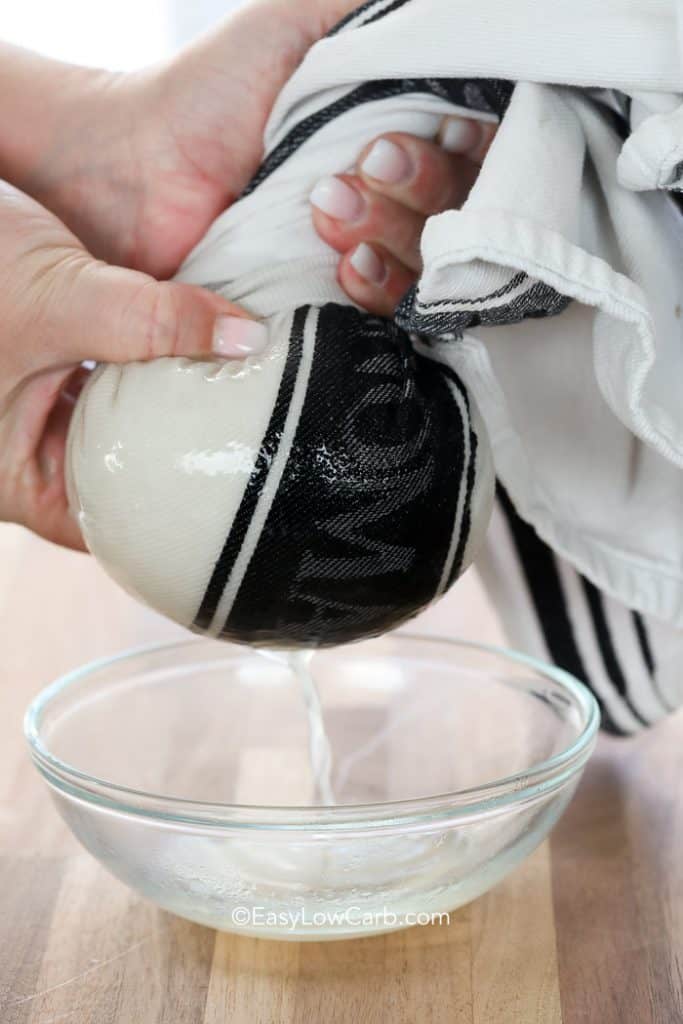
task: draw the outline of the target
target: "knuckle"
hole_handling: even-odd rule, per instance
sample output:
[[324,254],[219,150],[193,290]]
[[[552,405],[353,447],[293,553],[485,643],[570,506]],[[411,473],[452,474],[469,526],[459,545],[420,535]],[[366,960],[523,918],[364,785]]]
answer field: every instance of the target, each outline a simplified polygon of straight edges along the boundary
[[150,279],[141,285],[131,302],[125,324],[125,330],[132,330],[134,339],[140,338],[141,343],[140,350],[145,359],[160,358],[174,355],[178,348],[179,336],[179,319],[174,288],[167,282],[160,283]]
[[387,296],[390,301],[391,311],[395,310],[401,300],[406,293],[414,284],[417,279],[413,276],[403,272],[398,274],[391,278],[387,290]]
[[440,212],[451,203],[458,189],[456,172],[450,164],[431,153],[429,157],[423,161],[413,183],[413,195],[420,210],[427,216]]
[[386,246],[389,250],[413,257],[419,249],[420,240],[426,217],[397,200],[376,195],[369,200],[368,215],[364,223],[356,229],[353,241],[377,242]]
[[419,257],[420,251],[420,244],[423,231],[426,220],[426,216],[410,214],[403,217],[399,218],[399,239],[401,251],[414,260]]

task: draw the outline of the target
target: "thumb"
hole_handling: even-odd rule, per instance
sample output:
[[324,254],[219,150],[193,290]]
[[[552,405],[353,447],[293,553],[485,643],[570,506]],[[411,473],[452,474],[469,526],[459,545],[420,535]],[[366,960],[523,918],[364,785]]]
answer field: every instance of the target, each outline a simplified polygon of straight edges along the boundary
[[262,351],[268,342],[267,328],[243,310],[218,295],[198,287],[177,282],[159,282],[146,274],[102,263],[84,254],[82,258],[59,268],[66,278],[51,292],[50,333],[58,332],[53,350],[57,349],[74,362],[88,360],[119,363],[173,356],[240,358]]

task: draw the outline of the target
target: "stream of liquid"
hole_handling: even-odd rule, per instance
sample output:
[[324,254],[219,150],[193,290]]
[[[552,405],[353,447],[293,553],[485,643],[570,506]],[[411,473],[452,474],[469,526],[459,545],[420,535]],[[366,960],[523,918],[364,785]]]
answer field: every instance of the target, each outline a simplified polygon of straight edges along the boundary
[[325,727],[319,693],[310,666],[313,650],[299,651],[287,652],[286,658],[290,668],[297,679],[305,705],[308,719],[310,764],[315,788],[314,797],[316,803],[331,806],[337,804],[331,780],[333,761],[329,739]]

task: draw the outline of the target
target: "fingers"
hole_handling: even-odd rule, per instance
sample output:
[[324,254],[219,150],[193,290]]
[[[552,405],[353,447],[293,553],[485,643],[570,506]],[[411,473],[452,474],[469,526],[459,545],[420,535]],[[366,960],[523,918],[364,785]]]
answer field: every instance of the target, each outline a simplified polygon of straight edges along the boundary
[[48,539],[73,547],[82,547],[78,525],[69,512],[64,477],[67,430],[83,374],[73,373],[83,361],[123,362],[167,356],[242,357],[263,348],[268,337],[265,327],[219,296],[199,288],[174,282],[158,282],[143,273],[107,265],[92,258],[78,241],[54,216],[17,190],[0,182],[0,435],[0,520],[18,521]]
[[447,152],[436,143],[401,134],[391,134],[376,140],[361,155],[358,166],[360,178],[378,195],[387,196],[406,208],[426,217],[463,204],[475,180],[478,170],[476,163],[465,154]]
[[366,243],[361,244],[341,258],[338,270],[338,279],[343,289],[354,302],[376,315],[391,317],[399,301],[414,283],[416,278],[415,272],[409,269],[386,250],[379,246],[371,246]]
[[14,394],[10,408],[0,422],[0,441],[2,445],[0,466],[0,518],[17,521],[52,542],[80,550],[85,550],[77,521],[69,510],[64,477],[66,441],[74,400],[69,393],[72,387],[79,388],[79,381],[70,381],[71,371],[62,369],[39,374],[25,382]]
[[173,282],[159,282],[141,273],[107,265],[81,254],[67,264],[54,270],[48,287],[49,301],[41,309],[42,318],[41,351],[45,362],[90,360],[119,363],[173,356],[243,358],[264,349],[268,339],[266,327],[250,318],[247,313],[219,296],[194,286]]
[[439,145],[448,152],[465,156],[476,164],[481,166],[496,133],[499,124],[486,122],[454,116],[448,116],[442,121],[437,138]]
[[69,507],[65,484],[65,466],[67,438],[74,402],[65,394],[59,394],[48,418],[36,452],[35,499],[33,519],[27,525],[36,532],[55,543],[78,550],[86,551],[77,518]]
[[415,283],[421,269],[420,241],[425,222],[429,216],[462,206],[476,180],[482,162],[495,135],[496,125],[454,116],[442,121],[437,141],[433,142],[402,133],[391,133],[375,140],[361,152],[355,174],[342,174],[319,181],[310,196],[314,226],[322,239],[342,255],[338,275],[341,285],[352,300],[373,313],[390,316],[405,291]]
[[[124,362],[170,356],[243,356],[262,350],[268,340],[266,328],[221,296],[180,282],[159,282],[147,274],[107,264],[92,257],[73,234],[52,215],[28,197],[0,181],[0,288],[4,318],[0,324],[0,355],[10,357],[15,384],[30,374],[84,361]],[[22,346],[11,346],[10,338],[21,338]],[[1,385],[8,384],[6,372]]]
[[338,252],[343,253],[354,248],[361,242],[375,243],[382,246],[397,259],[413,270],[420,270],[419,242],[424,225],[424,217],[402,206],[395,200],[374,192],[357,176],[341,175],[320,181],[310,196],[313,207],[314,225],[323,239]]
[[436,144],[409,136],[393,135],[378,140],[362,155],[358,175],[343,174],[321,180],[311,192],[314,225],[324,241],[340,252],[346,252],[362,241],[380,244],[409,267],[420,269],[419,242],[426,217],[463,204],[478,173],[477,165],[466,157],[447,153]]

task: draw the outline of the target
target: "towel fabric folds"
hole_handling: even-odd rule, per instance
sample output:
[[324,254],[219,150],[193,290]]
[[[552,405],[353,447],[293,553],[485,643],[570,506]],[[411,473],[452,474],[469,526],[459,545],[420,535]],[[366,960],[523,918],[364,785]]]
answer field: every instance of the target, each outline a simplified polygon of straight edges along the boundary
[[429,219],[422,238],[423,275],[397,311],[396,322],[426,356],[446,366],[466,385],[490,435],[500,492],[481,569],[515,642],[551,657],[587,680],[601,699],[606,726],[629,733],[683,701],[669,670],[683,634],[683,223],[673,195],[683,187],[683,75],[679,7],[671,0],[556,0],[545,8],[533,0],[370,0],[315,46],[282,92],[266,129],[264,163],[245,195],[217,220],[180,271],[180,280],[210,286],[267,319],[308,307],[350,303],[336,282],[337,257],[315,236],[307,199],[318,178],[352,168],[362,147],[379,134],[397,130],[434,138],[442,116],[453,112],[501,123],[477,182],[464,207]]

